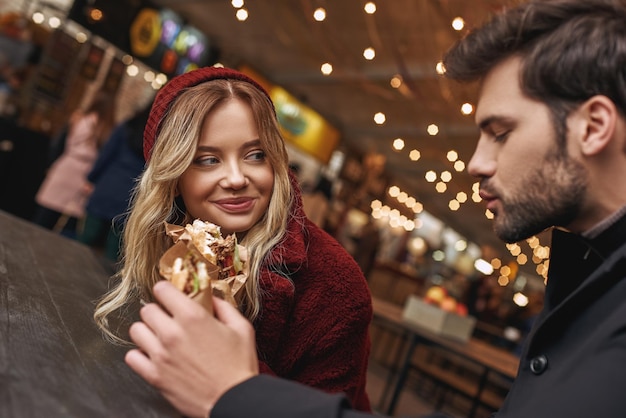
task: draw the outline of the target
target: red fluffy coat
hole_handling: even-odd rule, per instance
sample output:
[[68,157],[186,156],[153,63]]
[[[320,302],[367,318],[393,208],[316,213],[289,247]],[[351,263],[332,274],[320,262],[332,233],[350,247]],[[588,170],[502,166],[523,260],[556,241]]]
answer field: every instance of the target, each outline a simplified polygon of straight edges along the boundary
[[[368,330],[372,315],[371,298],[367,283],[358,265],[337,241],[306,218],[302,209],[299,189],[295,184],[297,199],[291,210],[287,236],[282,243],[272,251],[268,265],[263,268],[260,280],[262,292],[262,311],[255,325],[261,372],[276,375],[303,383],[331,393],[345,392],[356,409],[370,412],[370,403],[365,390],[367,365],[370,345]],[[276,273],[276,269],[287,270],[289,278]]]

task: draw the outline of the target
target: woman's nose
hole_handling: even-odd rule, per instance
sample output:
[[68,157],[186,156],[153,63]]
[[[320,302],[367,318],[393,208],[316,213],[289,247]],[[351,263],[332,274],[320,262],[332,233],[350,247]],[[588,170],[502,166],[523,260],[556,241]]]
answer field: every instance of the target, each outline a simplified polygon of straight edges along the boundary
[[244,187],[248,184],[248,180],[246,175],[238,163],[231,163],[227,165],[226,170],[222,184],[223,184],[223,187],[228,188],[239,189]]

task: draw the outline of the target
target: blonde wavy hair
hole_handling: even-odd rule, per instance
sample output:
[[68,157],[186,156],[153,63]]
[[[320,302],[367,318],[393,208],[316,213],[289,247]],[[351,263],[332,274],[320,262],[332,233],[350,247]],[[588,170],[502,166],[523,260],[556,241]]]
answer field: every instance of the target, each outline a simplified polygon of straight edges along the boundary
[[134,302],[152,301],[152,286],[162,278],[158,271],[158,263],[161,256],[171,245],[171,239],[164,232],[164,222],[183,224],[193,221],[176,203],[175,192],[179,178],[191,164],[196,151],[202,125],[207,114],[224,102],[236,98],[248,104],[252,109],[263,150],[274,171],[274,185],[268,209],[260,220],[245,234],[240,243],[248,248],[250,273],[241,298],[241,311],[250,321],[254,321],[261,309],[259,281],[261,266],[265,263],[271,249],[281,242],[286,232],[289,213],[294,197],[289,177],[288,156],[272,104],[261,90],[246,81],[220,79],[209,81],[187,89],[180,94],[164,117],[149,161],[133,193],[132,203],[124,233],[122,267],[115,277],[119,282],[98,302],[94,315],[95,322],[108,339],[116,343],[129,343],[113,330],[109,320],[112,313],[126,309]]

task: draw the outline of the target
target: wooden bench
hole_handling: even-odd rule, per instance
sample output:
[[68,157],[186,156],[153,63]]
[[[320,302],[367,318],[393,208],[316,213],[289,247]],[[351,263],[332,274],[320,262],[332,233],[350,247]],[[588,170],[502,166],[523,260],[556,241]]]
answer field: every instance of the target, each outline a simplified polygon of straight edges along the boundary
[[[419,387],[419,378],[425,378],[430,379],[440,388],[435,399],[435,409],[440,410],[444,404],[446,397],[449,392],[460,395],[470,400],[477,398],[483,371],[481,367],[457,356],[443,349],[435,347],[420,346],[415,349],[412,361],[412,370],[418,373],[417,379]],[[480,405],[492,411],[499,409],[510,386],[510,382],[501,378],[496,374],[489,374],[485,385],[478,398]]]

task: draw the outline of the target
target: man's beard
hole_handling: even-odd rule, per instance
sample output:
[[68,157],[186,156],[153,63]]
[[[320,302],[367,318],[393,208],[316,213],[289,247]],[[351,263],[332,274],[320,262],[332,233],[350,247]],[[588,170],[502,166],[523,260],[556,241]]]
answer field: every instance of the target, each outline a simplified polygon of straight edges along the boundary
[[527,174],[523,182],[523,188],[517,191],[517,194],[506,199],[500,194],[502,210],[497,214],[494,225],[494,230],[497,236],[504,241],[510,243],[517,242],[530,237],[552,226],[566,226],[573,222],[580,213],[582,202],[587,186],[588,176],[583,166],[578,162],[566,156],[551,153],[545,157],[545,163],[537,171]]

